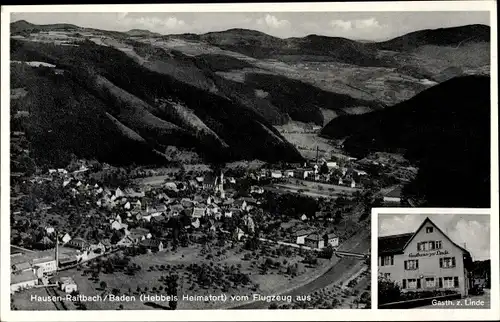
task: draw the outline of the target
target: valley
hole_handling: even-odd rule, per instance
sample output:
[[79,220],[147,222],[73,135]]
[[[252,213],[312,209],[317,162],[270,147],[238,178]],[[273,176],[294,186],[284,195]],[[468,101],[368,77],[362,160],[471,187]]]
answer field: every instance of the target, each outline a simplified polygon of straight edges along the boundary
[[[11,103],[11,260],[15,262],[11,275],[12,308],[34,310],[235,309],[370,308],[370,214],[373,207],[490,207],[490,27],[478,25],[416,31],[384,42],[366,42],[316,35],[280,38],[259,31],[239,28],[196,34],[163,34],[135,28],[124,33],[66,24],[39,25],[21,20],[11,23],[10,55]],[[144,294],[178,296],[181,300],[122,301],[29,303],[28,294],[140,297]],[[243,299],[231,304],[208,300],[192,301],[185,297],[225,293]],[[284,304],[244,298],[249,294],[294,296],[296,300]]]

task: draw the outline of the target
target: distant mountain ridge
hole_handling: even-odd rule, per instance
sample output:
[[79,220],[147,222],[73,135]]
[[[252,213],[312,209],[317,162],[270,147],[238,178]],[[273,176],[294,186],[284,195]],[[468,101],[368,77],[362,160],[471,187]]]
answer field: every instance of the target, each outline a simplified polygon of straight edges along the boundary
[[10,24],[10,30],[11,34],[14,34],[25,31],[31,31],[35,29],[42,30],[48,30],[69,29],[80,30],[85,28],[77,26],[73,24],[62,23],[56,24],[42,24],[44,25],[30,23],[25,20],[19,20]]
[[[406,50],[425,45],[457,45],[464,41],[489,42],[491,34],[491,26],[479,24],[471,24],[462,26],[422,30],[416,31],[385,41],[358,40],[358,41],[340,37],[335,37],[313,34],[302,37],[278,38],[256,30],[237,28],[233,28],[222,31],[217,31],[200,34],[189,33],[164,35],[144,29],[132,29],[122,34],[143,36],[166,37],[176,37],[201,40],[227,47],[242,45],[244,52],[249,50],[244,49],[245,45],[258,45],[270,53],[274,50],[289,50],[293,52],[297,49],[316,51],[322,51],[331,50],[332,46],[357,46],[361,49],[369,51],[374,49],[399,50]],[[71,24],[46,24],[42,25],[29,23],[25,20],[19,20],[10,24],[11,33],[15,34],[22,31],[34,29],[46,30],[51,29],[85,29],[96,30],[98,29],[81,27]],[[308,44],[313,47],[320,45],[325,42],[327,48],[308,48]],[[255,56],[266,52],[254,52]]]
[[141,29],[132,29],[128,31],[125,33],[131,36],[150,36],[157,37],[161,36],[161,34],[147,30]]
[[428,45],[447,46],[458,46],[465,42],[490,42],[491,33],[491,29],[488,25],[474,24],[472,25],[468,25],[456,27],[433,29],[420,30],[403,35],[387,41],[375,43],[373,45],[378,48],[388,50],[409,50],[414,49],[420,46]]

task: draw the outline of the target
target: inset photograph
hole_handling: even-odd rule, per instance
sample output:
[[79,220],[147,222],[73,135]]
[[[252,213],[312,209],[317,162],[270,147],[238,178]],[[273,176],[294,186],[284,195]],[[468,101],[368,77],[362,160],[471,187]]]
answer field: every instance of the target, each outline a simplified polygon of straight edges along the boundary
[[491,273],[490,250],[490,214],[472,213],[456,214],[378,214],[378,309],[408,309],[412,308],[425,309],[490,309],[490,303]]

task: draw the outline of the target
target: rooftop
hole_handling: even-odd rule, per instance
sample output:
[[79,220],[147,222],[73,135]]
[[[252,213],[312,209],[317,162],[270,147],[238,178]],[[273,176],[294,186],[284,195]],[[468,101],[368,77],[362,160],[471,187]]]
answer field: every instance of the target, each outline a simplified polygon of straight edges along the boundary
[[150,247],[158,247],[160,245],[161,241],[154,239],[147,239],[140,241],[140,243],[141,246]]
[[319,241],[323,240],[322,236],[318,235],[320,234],[314,233],[309,235],[305,238],[308,240]]
[[314,230],[308,229],[302,229],[297,231],[293,234],[296,236],[303,236],[308,235],[314,232],[312,231]]
[[414,234],[415,233],[407,233],[403,234],[394,235],[379,237],[378,240],[378,250],[379,254],[395,253],[399,253],[403,251],[404,247]]
[[24,271],[17,274],[12,274],[11,277],[11,285],[25,282],[30,281],[37,280],[37,278],[33,272],[34,271],[29,270],[28,271]]
[[396,188],[392,190],[385,195],[387,197],[399,198],[401,197],[402,189],[401,187],[396,187]]

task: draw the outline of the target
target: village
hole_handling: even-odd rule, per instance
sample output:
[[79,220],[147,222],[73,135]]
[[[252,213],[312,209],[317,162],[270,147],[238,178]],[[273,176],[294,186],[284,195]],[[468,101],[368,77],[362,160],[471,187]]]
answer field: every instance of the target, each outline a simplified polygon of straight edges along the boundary
[[[368,231],[370,202],[398,205],[400,201],[400,187],[390,188],[385,196],[375,197],[365,189],[370,180],[368,171],[355,168],[353,160],[345,159],[335,161],[320,159],[304,164],[268,165],[246,171],[221,168],[207,172],[178,170],[168,171],[125,169],[76,159],[67,169],[46,169],[27,177],[13,172],[11,226],[11,291],[23,304],[30,294],[50,289],[69,294],[81,292],[88,295],[107,291],[120,294],[161,290],[159,285],[175,280],[176,289],[169,288],[169,294],[212,292],[214,287],[219,291],[242,295],[251,291],[274,292],[282,286],[306,281],[326,270],[342,251],[356,259],[351,263],[358,270],[369,252],[369,239],[355,248],[347,249],[351,239],[358,240],[359,230]],[[141,287],[138,283],[143,275],[152,275],[154,280]],[[201,303],[205,308],[218,303]],[[192,308],[192,302],[178,308]],[[128,302],[121,307],[134,308]],[[112,308],[105,305],[95,309]],[[77,308],[86,308],[84,303]]]

